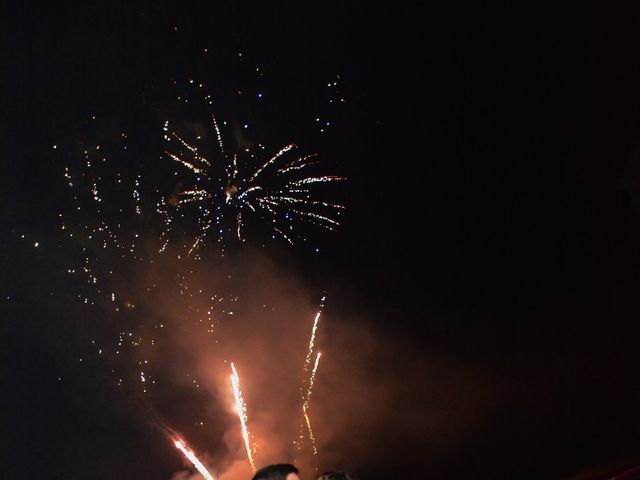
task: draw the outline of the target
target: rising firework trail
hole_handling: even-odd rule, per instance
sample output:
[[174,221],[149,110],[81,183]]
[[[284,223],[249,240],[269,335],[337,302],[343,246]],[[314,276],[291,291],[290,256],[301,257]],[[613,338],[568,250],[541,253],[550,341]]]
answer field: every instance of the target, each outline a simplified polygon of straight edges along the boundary
[[316,375],[318,368],[321,355],[321,352],[318,352],[315,361],[314,365],[309,381],[307,392],[305,397],[305,401],[303,405],[309,406],[310,401],[312,393],[313,386],[315,381]]
[[310,339],[303,369],[304,375],[308,372],[313,352],[315,345],[315,339],[320,318],[321,314],[321,310],[318,310],[315,316]]
[[312,427],[310,418],[308,414],[307,409],[305,405],[303,405],[303,412],[309,435],[309,437],[312,443],[313,455],[317,455],[318,452]]
[[316,373],[317,372],[321,355],[321,352],[318,352],[315,362],[314,367],[311,374],[305,400],[303,404],[303,412],[308,431],[309,437],[311,441],[314,455],[317,455],[318,452],[309,414],[308,413],[313,386],[315,381]]
[[303,420],[299,427],[297,439],[293,442],[297,447],[298,451],[302,449],[302,445],[304,441],[304,435],[303,435],[305,423],[314,449],[314,454],[318,452],[315,446],[315,440],[308,415],[307,410],[314,380],[320,358],[320,354],[317,355],[315,363],[310,376],[308,376],[315,347],[315,341],[322,310],[326,297],[322,296],[321,302],[314,318],[309,342],[307,352],[303,366],[303,379],[299,388],[301,402],[303,410]]
[[[312,327],[307,353],[303,367],[303,378],[305,378],[311,364],[311,360],[315,346],[315,341],[317,330],[321,315],[322,309],[324,306],[325,296],[322,296],[320,304],[316,313]],[[300,388],[300,392],[303,400],[304,401],[303,391],[304,387],[303,383]]]
[[174,442],[175,447],[179,449],[183,454],[195,467],[200,474],[207,480],[215,480],[213,476],[209,473],[205,467],[196,456],[193,451],[188,449],[185,444],[183,440],[176,439]]
[[244,402],[240,388],[240,379],[233,363],[231,363],[232,375],[231,373],[230,378],[233,390],[235,402],[235,407],[240,421],[242,433],[249,463],[253,471],[256,472],[256,466],[253,457],[254,450],[251,447],[250,437],[247,426],[247,410],[245,402]]

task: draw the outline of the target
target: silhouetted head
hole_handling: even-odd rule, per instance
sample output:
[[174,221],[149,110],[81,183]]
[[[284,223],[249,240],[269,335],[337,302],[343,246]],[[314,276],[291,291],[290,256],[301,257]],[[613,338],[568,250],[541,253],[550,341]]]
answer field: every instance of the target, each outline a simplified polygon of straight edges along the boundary
[[353,480],[353,477],[352,477],[348,474],[341,472],[331,471],[330,471],[323,473],[319,478],[318,476],[318,480]]
[[298,468],[290,464],[274,464],[263,468],[257,471],[252,480],[300,480]]

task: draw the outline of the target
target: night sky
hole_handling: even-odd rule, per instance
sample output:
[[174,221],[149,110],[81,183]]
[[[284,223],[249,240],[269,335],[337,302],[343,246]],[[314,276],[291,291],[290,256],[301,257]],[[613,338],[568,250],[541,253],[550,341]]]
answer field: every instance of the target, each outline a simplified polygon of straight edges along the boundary
[[[107,143],[123,131],[148,140],[159,133],[174,79],[205,81],[219,95],[218,110],[274,149],[295,140],[320,153],[326,170],[349,178],[336,193],[348,208],[336,233],[309,231],[312,243],[292,246],[279,242],[256,249],[282,274],[293,277],[312,302],[327,291],[326,348],[354,360],[341,369],[362,383],[362,397],[333,393],[343,408],[385,403],[348,432],[334,424],[326,467],[353,470],[363,480],[390,478],[602,478],[640,463],[640,390],[637,386],[640,269],[640,12],[582,7],[575,10],[534,6],[494,7],[445,3],[344,6],[339,4],[189,4],[175,5],[85,2],[77,5],[4,5],[0,11],[0,135],[1,218],[0,477],[62,479],[169,478],[189,466],[133,404],[132,397],[116,387],[97,359],[78,362],[87,350],[86,324],[94,321],[73,297],[77,285],[65,278],[58,213],[67,209],[64,166],[79,161],[78,143],[92,136]],[[207,399],[179,391],[157,408],[165,413],[189,406],[172,418],[181,423]],[[149,173],[169,194],[174,185],[160,166]],[[208,451],[207,437],[183,429],[198,450]],[[136,154],[157,146],[153,140],[131,141]],[[336,92],[326,86],[338,76],[341,104],[330,103]],[[320,399],[333,396],[319,377]],[[248,101],[249,95],[264,91],[264,102]],[[317,116],[332,123],[320,133]]]

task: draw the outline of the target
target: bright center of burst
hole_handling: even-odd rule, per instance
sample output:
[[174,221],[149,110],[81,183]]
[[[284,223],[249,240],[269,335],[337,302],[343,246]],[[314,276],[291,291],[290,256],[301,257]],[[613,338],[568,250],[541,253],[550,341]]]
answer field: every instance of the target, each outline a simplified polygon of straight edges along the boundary
[[229,183],[225,189],[226,200],[227,204],[236,193],[237,195],[238,190],[239,190],[237,186]]

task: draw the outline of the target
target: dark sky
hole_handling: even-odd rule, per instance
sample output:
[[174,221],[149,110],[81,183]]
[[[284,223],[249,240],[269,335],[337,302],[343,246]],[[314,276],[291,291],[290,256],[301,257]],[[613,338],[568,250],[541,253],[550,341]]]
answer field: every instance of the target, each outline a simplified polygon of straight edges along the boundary
[[[61,164],[50,146],[69,149],[87,130],[87,118],[93,114],[131,128],[156,114],[169,79],[194,75],[226,92],[251,84],[236,53],[265,68],[264,90],[282,100],[263,111],[270,119],[262,132],[280,140],[286,131],[307,138],[337,170],[349,177],[347,219],[339,234],[324,238],[322,260],[302,251],[287,254],[287,267],[320,288],[333,288],[335,309],[365,315],[371,330],[388,338],[391,365],[402,365],[404,351],[441,355],[463,365],[482,365],[489,387],[476,394],[499,411],[478,428],[478,423],[435,460],[428,440],[393,430],[385,441],[372,441],[371,463],[359,467],[364,480],[428,472],[439,478],[565,478],[598,465],[631,464],[640,456],[639,392],[637,387],[638,293],[640,286],[640,36],[638,11],[610,11],[584,6],[574,10],[534,6],[494,7],[443,3],[345,6],[331,3],[275,5],[131,5],[127,2],[85,2],[80,5],[5,5],[0,16],[0,177],[2,181],[2,285],[0,477],[125,478],[172,474],[180,462],[145,470],[139,463],[174,455],[143,423],[129,418],[126,401],[78,369],[73,352],[60,347],[72,334],[59,312],[52,316],[42,298],[57,262],[18,240],[21,231],[36,239],[56,235],[55,215],[62,197]],[[322,137],[298,120],[328,107],[318,96],[337,72],[348,104],[335,115],[337,127]],[[397,392],[427,406],[431,393],[425,381]],[[61,389],[57,377],[71,379]],[[222,106],[232,110],[234,98]]]

